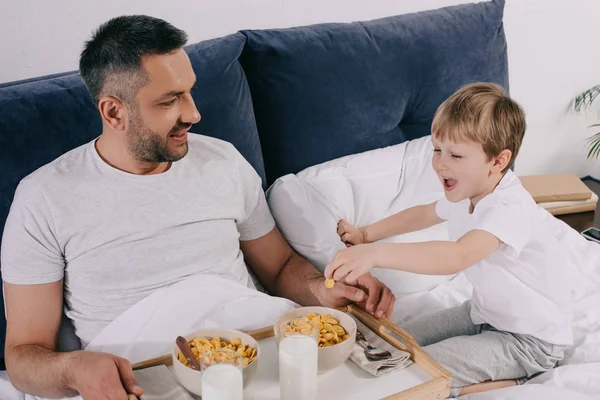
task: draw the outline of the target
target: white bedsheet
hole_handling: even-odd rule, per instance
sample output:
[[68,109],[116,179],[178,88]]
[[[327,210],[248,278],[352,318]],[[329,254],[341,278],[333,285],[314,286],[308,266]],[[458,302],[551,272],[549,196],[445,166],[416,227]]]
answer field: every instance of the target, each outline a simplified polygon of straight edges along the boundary
[[[111,353],[128,359],[132,363],[170,353],[174,345],[177,336],[205,328],[222,327],[246,331],[260,328],[274,324],[280,316],[296,306],[292,301],[270,296],[217,276],[203,275],[190,278],[168,288],[163,289],[149,296],[118,317],[95,337],[86,348],[87,350]],[[38,400],[37,397],[22,394],[12,387],[4,371],[0,376],[0,400]],[[71,399],[80,400],[79,396]]]
[[[168,290],[157,293],[144,300],[140,305],[123,314],[93,340],[87,349],[112,352],[127,358],[134,362],[169,352],[176,335],[205,327],[226,326],[243,330],[257,328],[271,324],[284,312],[293,307],[293,303],[283,299],[270,297],[216,277],[203,276],[199,279],[182,282]],[[571,255],[568,267],[573,273],[574,289],[574,329],[575,343],[558,367],[533,379],[522,386],[462,397],[467,400],[560,399],[600,399],[600,245],[588,241],[565,224],[548,214],[548,222]],[[459,274],[453,279],[425,292],[413,293],[398,299],[392,320],[400,324],[421,315],[457,305],[470,298],[471,288],[463,275]],[[0,400],[22,400],[26,398],[11,386],[4,371],[0,375]],[[186,308],[174,310],[169,304],[180,304],[181,297],[189,297]],[[131,318],[142,318],[149,322],[145,325],[132,327]],[[256,314],[255,310],[262,310],[261,314]],[[196,318],[184,318],[191,315]],[[253,315],[261,315],[260,319]]]

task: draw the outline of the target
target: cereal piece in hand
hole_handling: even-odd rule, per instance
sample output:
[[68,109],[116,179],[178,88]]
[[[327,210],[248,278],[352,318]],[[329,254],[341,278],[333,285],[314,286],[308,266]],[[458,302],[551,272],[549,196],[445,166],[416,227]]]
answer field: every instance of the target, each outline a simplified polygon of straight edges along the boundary
[[325,285],[327,289],[333,288],[334,284],[335,286],[335,281],[332,279],[326,279],[325,281]]

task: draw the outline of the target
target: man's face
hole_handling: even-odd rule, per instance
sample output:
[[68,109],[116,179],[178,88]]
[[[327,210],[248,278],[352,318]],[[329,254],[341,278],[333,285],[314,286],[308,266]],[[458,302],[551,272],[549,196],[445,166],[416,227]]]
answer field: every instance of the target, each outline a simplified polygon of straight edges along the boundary
[[187,137],[187,132],[193,124],[200,120],[200,115],[191,96],[191,90],[195,83],[196,78],[189,59],[184,50],[180,49],[170,54],[150,56],[143,60],[142,65],[147,75],[148,82],[138,92],[134,100],[133,105],[129,107],[129,125],[127,131],[127,143],[129,152],[137,161],[157,163],[178,161],[186,155],[188,150]]

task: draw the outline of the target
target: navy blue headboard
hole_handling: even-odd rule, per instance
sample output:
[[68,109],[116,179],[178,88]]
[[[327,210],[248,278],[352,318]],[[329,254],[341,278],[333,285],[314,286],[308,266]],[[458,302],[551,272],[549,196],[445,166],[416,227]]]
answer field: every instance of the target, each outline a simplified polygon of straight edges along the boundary
[[309,166],[343,156],[394,144],[429,134],[433,115],[439,104],[459,87],[472,81],[491,81],[508,88],[507,51],[502,19],[504,0],[454,6],[430,11],[402,15],[365,22],[325,24],[285,29],[243,31],[247,41],[241,60],[249,82],[264,156],[268,182],[288,173],[295,173]]

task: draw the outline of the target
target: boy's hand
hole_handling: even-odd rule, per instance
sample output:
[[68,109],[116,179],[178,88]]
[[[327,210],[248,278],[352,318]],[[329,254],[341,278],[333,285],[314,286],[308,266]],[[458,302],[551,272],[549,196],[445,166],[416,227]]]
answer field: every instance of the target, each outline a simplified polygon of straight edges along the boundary
[[377,248],[375,244],[360,244],[338,252],[331,262],[326,267],[324,273],[326,279],[332,278],[336,281],[343,280],[348,283],[354,282],[361,276],[370,271],[375,265],[375,256]]
[[355,227],[346,220],[344,218],[338,222],[338,227],[337,232],[341,239],[347,247],[352,247],[350,246],[366,243],[364,232],[363,230]]

